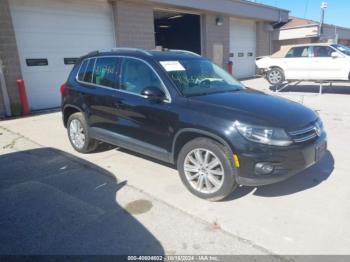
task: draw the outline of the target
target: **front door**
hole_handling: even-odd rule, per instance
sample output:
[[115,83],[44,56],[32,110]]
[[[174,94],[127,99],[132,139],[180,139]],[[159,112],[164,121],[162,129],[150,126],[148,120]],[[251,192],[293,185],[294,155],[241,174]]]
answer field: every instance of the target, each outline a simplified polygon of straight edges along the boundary
[[171,105],[168,101],[160,102],[150,100],[141,95],[143,89],[151,86],[160,88],[166,90],[163,83],[158,75],[149,64],[142,60],[130,57],[122,59],[121,72],[119,86],[115,100],[117,107],[116,111],[118,115],[117,128],[117,134],[124,136],[120,139],[128,139],[129,144],[139,144],[136,146],[143,147],[151,156],[154,151],[162,154],[170,151],[171,145],[170,139],[173,134],[173,128],[171,124],[176,116],[171,111]]
[[344,66],[346,63],[346,58],[342,55],[339,57],[333,58],[332,55],[333,52],[337,52],[329,46],[313,46],[313,52],[312,65],[310,68],[310,78],[313,80],[337,80],[346,79],[348,72],[345,72],[345,68]]

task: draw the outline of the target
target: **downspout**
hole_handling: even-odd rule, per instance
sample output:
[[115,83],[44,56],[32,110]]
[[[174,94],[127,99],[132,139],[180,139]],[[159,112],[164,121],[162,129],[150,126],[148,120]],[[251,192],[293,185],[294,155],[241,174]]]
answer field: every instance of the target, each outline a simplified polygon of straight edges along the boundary
[[[274,26],[281,23],[282,21],[282,13],[280,9],[279,11],[279,13],[278,17],[279,15],[278,21],[271,24],[271,25],[273,28],[273,30],[271,31],[269,31],[269,55],[271,55],[273,51],[273,41],[274,33],[275,31]],[[280,30],[279,28],[278,30]]]
[[11,108],[10,103],[10,102],[6,86],[5,78],[3,72],[3,64],[1,60],[0,61],[0,88],[2,96],[4,106],[5,110],[5,115],[8,117],[12,116]]

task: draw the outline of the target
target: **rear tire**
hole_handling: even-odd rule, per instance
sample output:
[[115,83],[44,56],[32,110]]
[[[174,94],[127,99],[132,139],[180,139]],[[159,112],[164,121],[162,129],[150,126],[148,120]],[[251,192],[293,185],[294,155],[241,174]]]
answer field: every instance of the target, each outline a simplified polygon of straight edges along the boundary
[[266,78],[269,83],[274,86],[281,84],[285,81],[285,77],[284,72],[282,69],[276,67],[267,72]]
[[179,154],[177,162],[177,166],[182,182],[192,194],[196,195],[197,197],[211,201],[218,201],[224,199],[236,189],[238,185],[235,179],[235,172],[236,170],[231,160],[232,156],[229,149],[215,141],[208,138],[197,138],[184,145]]
[[69,118],[67,124],[67,131],[69,139],[70,142],[74,149],[80,153],[90,153],[96,150],[98,146],[98,141],[91,138],[90,137],[88,131],[88,127],[85,118],[83,114],[79,112],[72,114]]

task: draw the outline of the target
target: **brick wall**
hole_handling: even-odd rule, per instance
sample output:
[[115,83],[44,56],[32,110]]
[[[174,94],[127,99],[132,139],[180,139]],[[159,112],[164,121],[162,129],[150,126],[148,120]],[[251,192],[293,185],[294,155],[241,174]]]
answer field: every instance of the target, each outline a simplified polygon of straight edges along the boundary
[[3,70],[5,77],[6,84],[10,101],[13,106],[18,105],[19,101],[18,88],[17,90],[16,80],[22,78],[16,41],[15,35],[13,27],[12,20],[9,7],[8,0],[0,0],[0,57],[3,63]]
[[272,36],[270,31],[267,30],[267,24],[263,22],[257,22],[256,31],[256,39],[257,43],[256,50],[256,55],[257,57],[261,56],[265,56],[269,55],[273,53]]
[[209,58],[209,59],[213,59],[213,48],[216,43],[223,45],[223,64],[220,66],[225,66],[229,59],[229,50],[230,40],[229,42],[230,28],[229,17],[222,16],[223,20],[223,26],[217,26],[216,21],[219,15],[209,14],[204,14],[202,17],[202,47],[203,55]]
[[137,1],[127,1],[117,0],[114,4],[115,27],[116,29],[117,46],[126,47],[131,47],[149,49],[154,49],[155,47],[154,27],[153,10],[153,6],[145,2]]

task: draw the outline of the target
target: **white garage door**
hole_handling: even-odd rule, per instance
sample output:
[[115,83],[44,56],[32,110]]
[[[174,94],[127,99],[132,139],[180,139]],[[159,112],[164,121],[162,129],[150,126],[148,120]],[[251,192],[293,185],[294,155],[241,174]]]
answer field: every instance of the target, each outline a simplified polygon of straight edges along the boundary
[[233,63],[234,72],[233,75],[237,78],[245,78],[250,77],[255,75],[255,71],[256,43],[256,21],[232,18],[230,20],[230,59]]
[[115,40],[114,25],[111,5],[105,0],[10,0],[10,5],[20,58],[22,72],[25,82],[29,101],[31,109],[34,110],[58,107],[60,104],[60,99],[59,86],[66,81],[68,75],[72,67],[68,58],[76,58],[93,50],[105,48],[110,48],[115,46]]

